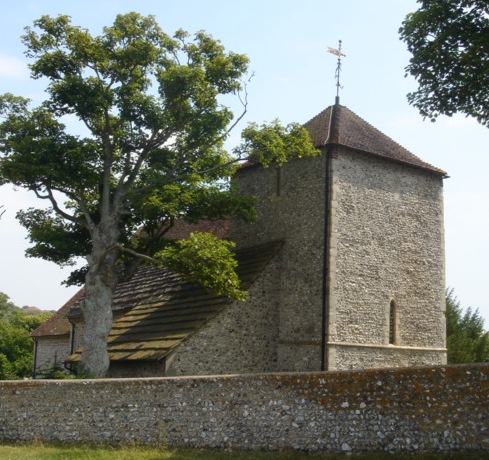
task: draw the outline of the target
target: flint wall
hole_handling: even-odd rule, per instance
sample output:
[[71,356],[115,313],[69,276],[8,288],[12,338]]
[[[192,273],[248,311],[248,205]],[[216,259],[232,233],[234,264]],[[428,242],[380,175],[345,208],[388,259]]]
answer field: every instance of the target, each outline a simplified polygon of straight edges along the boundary
[[39,440],[44,441],[163,444],[170,446],[247,449],[293,449],[336,452],[363,451],[446,451],[462,449],[489,450],[489,364],[306,373],[288,373],[227,376],[151,378],[146,379],[37,381],[0,381],[0,439],[15,441]]

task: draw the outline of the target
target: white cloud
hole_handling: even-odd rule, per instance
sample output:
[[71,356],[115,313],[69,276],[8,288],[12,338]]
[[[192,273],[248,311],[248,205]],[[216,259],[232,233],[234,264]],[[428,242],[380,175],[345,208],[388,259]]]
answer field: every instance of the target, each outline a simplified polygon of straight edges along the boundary
[[27,76],[28,72],[26,62],[14,57],[4,55],[0,55],[0,77],[15,78]]

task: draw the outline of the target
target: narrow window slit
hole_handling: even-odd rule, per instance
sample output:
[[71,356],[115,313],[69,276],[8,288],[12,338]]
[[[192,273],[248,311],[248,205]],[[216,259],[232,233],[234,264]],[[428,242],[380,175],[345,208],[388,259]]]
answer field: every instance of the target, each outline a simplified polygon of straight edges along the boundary
[[389,344],[394,345],[396,344],[397,326],[396,321],[397,311],[396,304],[394,300],[393,299],[390,303],[389,312]]

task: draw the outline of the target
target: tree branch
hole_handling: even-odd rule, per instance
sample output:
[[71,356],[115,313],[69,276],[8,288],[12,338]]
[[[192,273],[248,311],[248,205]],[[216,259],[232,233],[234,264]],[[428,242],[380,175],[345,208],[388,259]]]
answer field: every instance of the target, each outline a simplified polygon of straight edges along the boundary
[[195,171],[193,172],[194,174],[203,175],[211,173],[227,167],[231,165],[240,161],[246,161],[247,159],[248,158],[244,158],[238,157],[234,159],[222,164],[212,168],[206,169],[208,170],[199,171]]
[[92,235],[95,228],[95,225],[92,219],[88,208],[84,199],[83,200],[83,195],[84,194],[80,193],[81,198],[79,199],[78,203],[84,216],[85,216],[86,224],[87,225],[83,225],[83,223],[80,223],[80,225],[85,226],[89,231]]
[[161,264],[161,262],[154,258],[137,252],[131,249],[122,246],[119,242],[108,247],[104,252],[104,256],[109,252],[115,249],[117,249],[122,252],[147,261],[156,264]]
[[[119,207],[127,191],[132,185],[136,179],[143,163],[147,158],[152,149],[156,148],[164,144],[169,139],[170,135],[169,133],[163,133],[158,131],[154,131],[144,147],[138,155],[136,162],[130,171],[120,177],[115,194],[114,201],[114,206]],[[130,152],[126,156],[126,166],[130,165]]]
[[[235,121],[230,126],[225,132],[214,141],[213,145],[215,145],[226,138],[230,133],[240,122],[243,119],[247,112],[248,103],[248,99],[247,82],[250,82],[254,75],[253,71],[248,80],[244,84],[244,93],[243,98],[238,90],[237,96],[239,100],[243,107],[243,111]],[[219,166],[202,171],[192,171],[196,174],[207,174],[218,170],[226,167],[232,164],[245,159],[238,157],[236,159]]]
[[[109,214],[110,206],[110,184],[111,172],[113,156],[113,148],[112,144],[110,140],[110,134],[106,131],[104,131],[101,136],[105,154],[104,154],[102,187],[100,201],[100,212],[101,218],[107,217],[110,213]],[[106,124],[108,126],[108,114],[105,110]]]
[[54,211],[59,215],[65,219],[71,221],[69,222],[78,223],[78,219],[74,216],[63,211],[59,206],[51,190],[51,189],[47,188],[47,195],[42,195],[37,189],[33,189],[34,192],[39,199],[46,199],[50,201]]
[[236,120],[229,128],[226,132],[224,136],[227,136],[243,118],[247,112],[248,102],[248,98],[247,83],[251,81],[251,80],[254,76],[254,72],[252,72],[252,73],[248,79],[244,84],[244,98],[241,97],[241,93],[238,91],[237,95],[239,100],[243,107],[243,111],[239,117]]

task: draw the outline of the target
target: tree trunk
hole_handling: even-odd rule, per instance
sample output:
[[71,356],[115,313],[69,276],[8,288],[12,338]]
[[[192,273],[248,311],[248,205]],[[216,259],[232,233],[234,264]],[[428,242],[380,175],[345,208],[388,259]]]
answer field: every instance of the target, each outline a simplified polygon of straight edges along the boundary
[[117,241],[117,230],[111,232],[106,229],[105,233],[99,232],[100,238],[93,239],[93,249],[91,255],[87,258],[89,267],[85,283],[85,297],[82,303],[82,309],[84,320],[83,343],[83,350],[81,358],[82,370],[88,372],[91,377],[100,378],[106,376],[110,363],[107,347],[107,341],[112,325],[113,318],[112,311],[113,294],[117,283],[117,274],[116,270],[117,250],[111,249]]
[[101,378],[105,376],[108,370],[110,362],[107,347],[107,340],[112,324],[112,300],[113,292],[110,286],[106,285],[103,281],[101,274],[95,274],[91,277],[88,273],[85,288],[85,298],[82,304],[82,308],[84,319],[83,342],[83,350],[81,359],[82,369],[88,372],[90,376]]

